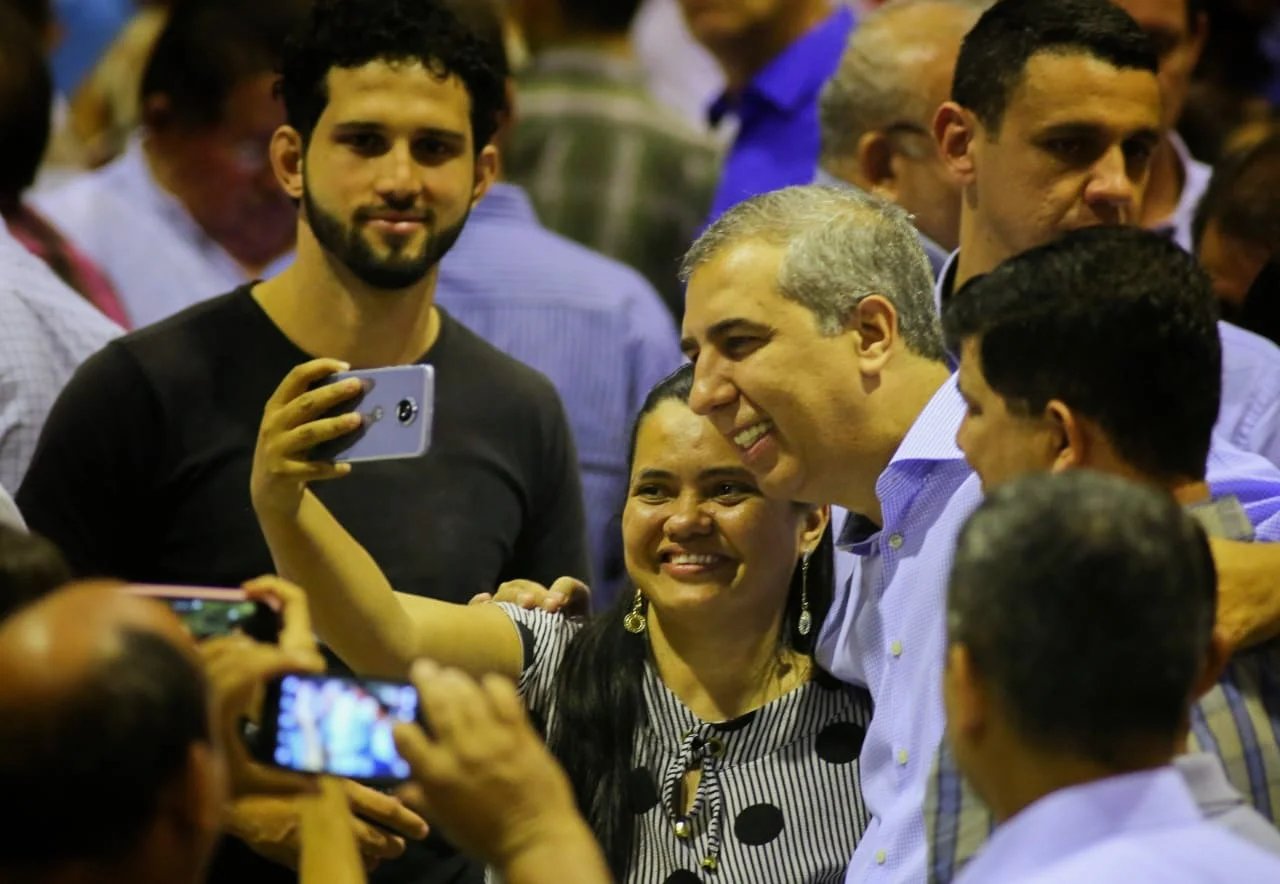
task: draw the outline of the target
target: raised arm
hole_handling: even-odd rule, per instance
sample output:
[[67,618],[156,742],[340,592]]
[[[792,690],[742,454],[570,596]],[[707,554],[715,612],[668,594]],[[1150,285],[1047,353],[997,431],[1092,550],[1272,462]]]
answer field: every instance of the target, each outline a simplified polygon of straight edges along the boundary
[[303,364],[289,373],[266,405],[254,459],[251,487],[254,509],[280,575],[307,589],[314,625],[320,637],[353,669],[362,674],[404,678],[413,659],[426,655],[473,674],[496,673],[515,678],[520,674],[522,651],[519,633],[503,610],[491,605],[461,606],[424,598],[397,595],[375,561],[305,486],[310,482],[343,478],[352,465],[307,460],[311,447],[357,428],[359,415],[320,418],[361,390],[358,380],[311,389],[316,382],[349,367],[335,360],[322,359]]

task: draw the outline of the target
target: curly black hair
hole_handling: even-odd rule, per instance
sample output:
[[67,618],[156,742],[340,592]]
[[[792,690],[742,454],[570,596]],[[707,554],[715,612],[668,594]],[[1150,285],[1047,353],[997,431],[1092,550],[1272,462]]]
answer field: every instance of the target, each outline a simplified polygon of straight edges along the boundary
[[470,93],[473,139],[477,154],[492,139],[502,113],[507,109],[506,80],[509,72],[502,39],[487,28],[479,28],[449,0],[317,0],[304,26],[287,41],[277,91],[285,106],[288,123],[308,142],[328,101],[326,77],[333,68],[353,69],[375,61],[421,64],[440,79],[456,75]]

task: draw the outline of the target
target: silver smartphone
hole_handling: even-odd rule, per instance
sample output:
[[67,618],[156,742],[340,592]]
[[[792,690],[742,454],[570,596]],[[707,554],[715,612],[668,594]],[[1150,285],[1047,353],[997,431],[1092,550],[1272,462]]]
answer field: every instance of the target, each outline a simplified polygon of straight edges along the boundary
[[335,374],[320,383],[319,387],[356,377],[364,381],[365,389],[324,416],[331,417],[353,412],[359,413],[363,419],[361,426],[347,434],[312,447],[310,459],[337,462],[358,462],[414,458],[425,454],[429,448],[434,408],[434,370],[432,366],[416,364],[369,370],[357,370]]

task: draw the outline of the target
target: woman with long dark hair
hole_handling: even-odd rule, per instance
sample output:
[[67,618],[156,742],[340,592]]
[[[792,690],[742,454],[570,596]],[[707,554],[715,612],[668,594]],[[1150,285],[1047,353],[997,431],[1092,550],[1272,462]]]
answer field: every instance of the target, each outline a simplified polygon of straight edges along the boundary
[[831,534],[827,509],[765,498],[731,446],[710,423],[687,408],[693,370],[687,365],[653,388],[632,431],[630,489],[621,519],[626,563],[635,590],[595,617],[580,621],[511,605],[462,606],[396,593],[371,558],[303,485],[307,479],[345,475],[346,469],[306,462],[304,447],[341,434],[341,419],[308,420],[333,404],[312,398],[268,410],[254,465],[253,496],[261,525],[281,574],[307,587],[319,635],[358,673],[401,677],[421,655],[475,673],[499,673],[518,680],[522,694],[573,784],[580,807],[598,837],[618,881],[669,884],[680,882],[839,882],[868,818],[861,798],[857,760],[870,710],[867,695],[816,669],[811,647],[832,595]]

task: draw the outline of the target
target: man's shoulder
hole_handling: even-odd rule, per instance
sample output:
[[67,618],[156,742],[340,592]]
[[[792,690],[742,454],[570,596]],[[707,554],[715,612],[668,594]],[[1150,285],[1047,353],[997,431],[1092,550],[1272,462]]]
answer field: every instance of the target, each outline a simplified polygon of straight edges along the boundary
[[109,220],[123,209],[128,209],[128,201],[121,198],[115,185],[117,174],[113,164],[99,169],[83,172],[55,186],[36,192],[29,197],[30,204],[61,228],[78,228],[89,222]]
[[1123,884],[1133,881],[1187,882],[1191,884],[1234,884],[1241,881],[1280,880],[1280,859],[1216,824],[1202,820],[1192,823],[1145,832],[1119,834],[1048,868],[1031,880],[1036,884],[1075,884],[1082,881]]
[[466,288],[470,295],[486,300],[525,304],[540,302],[566,309],[595,313],[613,313],[645,298],[661,306],[661,298],[644,276],[628,265],[598,253],[536,222],[520,226],[516,234],[507,223],[476,216],[469,222],[459,246],[441,265],[441,287],[446,299],[451,288]]
[[183,386],[194,373],[205,374],[221,360],[233,358],[256,345],[248,337],[250,330],[246,323],[247,288],[242,288],[201,302],[161,321],[133,331],[114,340],[111,347],[86,364],[84,373],[105,383],[119,372],[122,361],[130,363],[129,378],[136,378],[138,372],[159,388]]
[[1235,368],[1262,368],[1280,373],[1280,346],[1262,336],[1225,321],[1219,321],[1219,328],[1223,354],[1224,368],[1228,373]]

